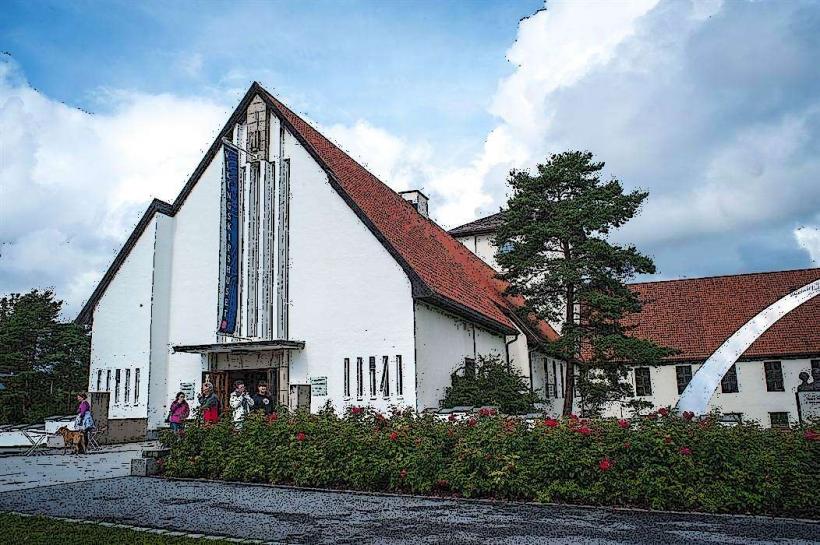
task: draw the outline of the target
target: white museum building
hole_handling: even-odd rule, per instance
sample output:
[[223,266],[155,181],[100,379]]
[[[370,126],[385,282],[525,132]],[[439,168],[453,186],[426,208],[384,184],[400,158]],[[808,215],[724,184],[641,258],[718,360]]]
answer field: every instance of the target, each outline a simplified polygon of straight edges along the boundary
[[[770,305],[820,279],[820,268],[638,283],[630,285],[640,296],[643,306],[640,314],[628,318],[631,334],[677,350],[677,354],[666,359],[658,366],[632,368],[628,374],[637,398],[650,402],[655,408],[674,406],[697,370],[731,336]],[[780,426],[794,423],[799,419],[795,392],[801,383],[800,374],[805,373],[816,381],[820,376],[820,297],[815,297],[786,314],[754,340],[725,374],[709,403],[708,409],[718,411],[728,419],[755,420],[764,426]],[[496,269],[494,233],[501,220],[500,214],[493,214],[448,231],[479,257]],[[613,403],[604,414],[610,416],[630,416],[631,412],[620,403]],[[563,390],[561,377],[547,378],[558,382],[543,389],[560,394]]]
[[538,347],[558,334],[544,322],[525,323],[514,314],[515,302],[505,298],[495,271],[427,217],[427,199],[420,191],[396,193],[254,82],[173,203],[153,200],[76,319],[92,328],[89,391],[109,393],[109,417],[139,436],[163,426],[169,405],[179,390],[192,397],[206,380],[215,384],[220,395],[226,396],[235,380],[243,380],[252,390],[258,382],[268,382],[281,404],[318,410],[329,401],[338,410],[350,405],[370,405],[382,411],[395,404],[421,410],[438,407],[454,371],[472,363],[479,355],[495,354],[517,368],[536,386],[555,383],[545,372],[561,375],[562,365],[545,358]]

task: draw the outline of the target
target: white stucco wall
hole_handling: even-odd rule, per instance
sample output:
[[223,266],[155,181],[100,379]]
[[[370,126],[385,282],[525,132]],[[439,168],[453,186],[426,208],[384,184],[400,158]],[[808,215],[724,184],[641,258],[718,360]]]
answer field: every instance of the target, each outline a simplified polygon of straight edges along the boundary
[[[150,350],[152,282],[153,260],[157,219],[156,215],[150,222],[119,269],[95,308],[93,316],[89,391],[97,391],[97,371],[102,371],[101,391],[106,391],[106,373],[111,370],[109,418],[146,418]],[[140,370],[139,400],[134,401],[136,368]],[[120,388],[119,401],[115,397],[116,369],[120,369]],[[125,398],[125,370],[130,370],[129,399]]]
[[[744,421],[755,420],[765,427],[770,425],[770,412],[788,412],[791,423],[798,419],[795,397],[796,388],[800,382],[798,376],[801,371],[810,372],[811,364],[809,359],[781,360],[785,392],[767,392],[763,361],[742,361],[736,363],[739,392],[735,393],[722,393],[720,385],[710,401],[709,411],[716,410],[722,413],[742,413]],[[672,364],[650,368],[653,395],[639,398],[653,403],[654,407],[674,406],[678,401],[676,365]],[[629,412],[618,404],[613,404],[607,410],[605,414],[609,416],[628,416]],[[634,372],[630,371],[628,379],[634,387]],[[692,364],[692,374],[696,372],[701,364]]]
[[192,344],[206,344],[215,342],[217,325],[220,236],[220,219],[222,168],[223,159],[221,151],[215,156],[182,206],[174,217],[173,246],[168,332],[169,350],[165,390],[156,392],[154,399],[158,412],[162,413],[173,402],[172,397],[180,388],[182,382],[195,382],[195,391],[199,391],[205,358],[197,354],[170,353],[170,346]]
[[475,358],[479,355],[495,354],[505,360],[505,336],[488,331],[465,320],[422,303],[417,303],[415,320],[417,371],[417,410],[439,407],[446,389],[451,383],[450,376],[453,371],[463,367],[465,357]]
[[496,248],[492,241],[494,235],[488,234],[476,235],[456,237],[458,241],[465,245],[469,249],[494,269],[499,271],[499,266],[495,259]]
[[[312,396],[311,407],[315,412],[329,400],[340,410],[346,405],[371,405],[383,411],[393,404],[415,406],[413,311],[410,282],[406,274],[360,219],[331,186],[325,173],[293,137],[286,133],[284,146],[285,154],[290,160],[291,198],[290,202],[289,339],[306,341],[305,349],[291,353],[290,384],[309,384],[311,377],[327,377],[328,396]],[[381,381],[383,355],[389,358],[390,397],[386,399],[379,393],[372,399],[368,387],[368,359],[375,355],[377,364],[377,389]],[[363,357],[365,390],[363,399],[356,399],[356,357]],[[396,355],[402,355],[404,394],[400,399],[396,393]],[[343,390],[344,358],[350,358],[351,397],[346,399]]]

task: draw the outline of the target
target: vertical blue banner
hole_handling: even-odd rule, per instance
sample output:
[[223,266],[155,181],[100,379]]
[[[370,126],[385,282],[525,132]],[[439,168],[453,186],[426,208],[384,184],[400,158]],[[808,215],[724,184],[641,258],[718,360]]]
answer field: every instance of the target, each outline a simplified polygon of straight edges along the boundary
[[239,175],[238,150],[223,145],[224,155],[225,209],[225,222],[224,226],[225,254],[224,286],[222,297],[222,314],[218,332],[231,334],[235,332],[238,305],[239,247]]

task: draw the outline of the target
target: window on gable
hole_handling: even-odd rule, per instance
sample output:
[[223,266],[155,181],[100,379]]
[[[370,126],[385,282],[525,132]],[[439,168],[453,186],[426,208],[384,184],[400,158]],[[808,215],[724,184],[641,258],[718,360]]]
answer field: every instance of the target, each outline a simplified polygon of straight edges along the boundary
[[130,399],[131,373],[131,369],[125,369],[125,376],[124,399],[124,403],[128,403]]
[[464,357],[464,376],[474,378],[476,369],[476,363],[474,358]]
[[402,397],[403,393],[403,364],[401,355],[396,355],[396,365],[397,395]]
[[376,360],[375,356],[369,356],[369,391],[371,399],[376,397]]
[[388,356],[383,356],[382,360],[383,360],[380,388],[383,397],[388,398],[390,395],[389,379]]
[[344,358],[344,365],[343,369],[344,377],[343,375],[344,393],[345,398],[350,396],[350,358]]
[[722,393],[735,393],[739,392],[736,365],[732,365],[721,380],[721,385]]
[[360,400],[363,396],[364,387],[363,380],[363,357],[357,357],[357,396]]
[[789,428],[789,412],[769,412],[770,419],[770,423],[771,427],[778,427]]
[[676,366],[676,370],[677,388],[678,394],[682,394],[686,387],[692,379],[692,370],[691,365],[680,365]]
[[772,392],[785,391],[782,370],[782,366],[780,361],[768,361],[764,363],[764,368],[767,391]]
[[635,379],[635,386],[636,396],[651,396],[652,394],[650,368],[646,367],[638,367],[634,369]]

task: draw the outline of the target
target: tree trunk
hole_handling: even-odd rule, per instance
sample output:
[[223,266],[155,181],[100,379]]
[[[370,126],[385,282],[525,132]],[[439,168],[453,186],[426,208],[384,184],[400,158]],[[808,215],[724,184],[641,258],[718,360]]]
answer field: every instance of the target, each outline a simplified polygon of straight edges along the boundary
[[[574,373],[575,363],[575,357],[568,358],[565,374],[565,392],[563,408],[563,415],[567,416],[571,415],[573,411],[574,391],[575,387],[574,383],[575,379]],[[574,286],[568,286],[567,291],[565,317],[565,328],[567,324],[575,325],[574,305]]]

